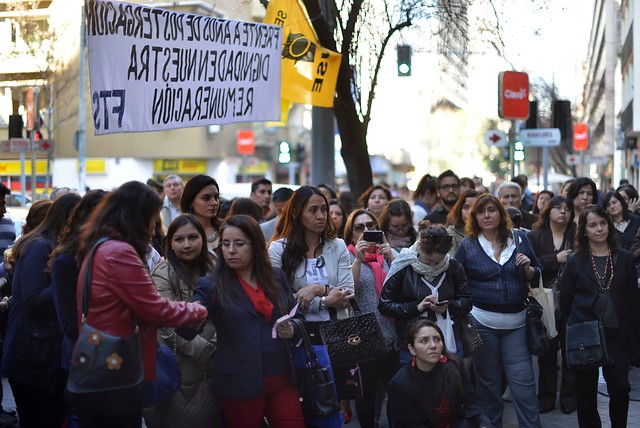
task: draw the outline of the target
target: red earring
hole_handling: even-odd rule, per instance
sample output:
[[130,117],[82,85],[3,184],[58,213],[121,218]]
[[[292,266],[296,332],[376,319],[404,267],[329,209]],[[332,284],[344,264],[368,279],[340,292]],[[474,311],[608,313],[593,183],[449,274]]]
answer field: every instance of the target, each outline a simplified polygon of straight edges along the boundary
[[442,354],[439,360],[442,363],[444,363],[448,361],[447,356],[443,354],[443,356]]

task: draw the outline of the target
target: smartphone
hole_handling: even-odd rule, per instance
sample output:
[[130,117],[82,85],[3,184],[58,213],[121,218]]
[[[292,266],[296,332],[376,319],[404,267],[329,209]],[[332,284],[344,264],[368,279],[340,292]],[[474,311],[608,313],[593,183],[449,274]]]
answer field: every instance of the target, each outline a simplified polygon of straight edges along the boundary
[[363,238],[365,241],[380,244],[383,242],[383,232],[380,230],[365,230],[363,233]]
[[443,306],[447,304],[448,302],[448,300],[442,300],[444,301],[440,301],[436,303],[436,306]]

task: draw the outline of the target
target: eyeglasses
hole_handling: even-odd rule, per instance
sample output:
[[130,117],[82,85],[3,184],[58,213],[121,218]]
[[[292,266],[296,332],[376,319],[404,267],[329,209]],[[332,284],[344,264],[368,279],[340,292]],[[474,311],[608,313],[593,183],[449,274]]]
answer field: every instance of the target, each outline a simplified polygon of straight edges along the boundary
[[232,242],[227,240],[223,240],[221,243],[222,248],[226,250],[233,248],[237,250],[240,250],[247,246],[251,243],[240,240],[237,240]]
[[375,230],[376,228],[376,223],[372,221],[369,222],[364,223],[357,223],[353,225],[353,230],[358,233],[363,232],[365,228],[365,225],[368,230]]
[[440,185],[440,189],[445,190],[456,190],[460,189],[460,185],[458,184],[443,184],[445,185]]

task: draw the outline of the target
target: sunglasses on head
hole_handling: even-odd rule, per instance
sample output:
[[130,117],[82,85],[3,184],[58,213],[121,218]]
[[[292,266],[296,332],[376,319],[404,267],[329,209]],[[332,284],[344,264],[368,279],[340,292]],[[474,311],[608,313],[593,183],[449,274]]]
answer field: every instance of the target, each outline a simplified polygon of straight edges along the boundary
[[376,223],[372,221],[364,223],[358,223],[354,224],[353,229],[354,231],[359,233],[364,231],[365,227],[365,225],[368,230],[372,230],[376,229]]

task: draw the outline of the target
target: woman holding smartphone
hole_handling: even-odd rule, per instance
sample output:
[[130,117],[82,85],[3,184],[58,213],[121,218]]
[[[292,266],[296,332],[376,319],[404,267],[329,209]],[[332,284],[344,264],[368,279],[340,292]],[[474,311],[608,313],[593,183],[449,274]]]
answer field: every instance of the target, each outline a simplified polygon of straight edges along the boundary
[[378,308],[383,315],[394,318],[400,352],[400,363],[406,363],[412,359],[407,346],[406,338],[409,327],[417,319],[426,318],[436,322],[442,329],[447,347],[451,351],[462,357],[463,353],[461,339],[460,322],[456,321],[471,310],[471,295],[468,289],[465,271],[460,263],[448,254],[453,240],[443,225],[432,225],[427,221],[421,223],[418,245],[404,251],[397,256],[386,278],[382,289]]
[[389,269],[394,251],[384,239],[383,234],[378,230],[378,222],[372,213],[363,209],[358,209],[348,217],[345,227],[345,240],[348,244],[356,293],[356,301],[362,313],[375,313],[389,347],[389,353],[374,360],[359,364],[363,387],[363,398],[356,400],[356,408],[358,415],[358,419],[362,428],[375,427],[375,416],[379,411],[382,404],[375,402],[380,381],[385,391],[390,380],[397,370],[398,354],[395,348],[396,335],[393,324],[388,318],[382,316],[377,309],[378,302],[386,274]]

